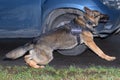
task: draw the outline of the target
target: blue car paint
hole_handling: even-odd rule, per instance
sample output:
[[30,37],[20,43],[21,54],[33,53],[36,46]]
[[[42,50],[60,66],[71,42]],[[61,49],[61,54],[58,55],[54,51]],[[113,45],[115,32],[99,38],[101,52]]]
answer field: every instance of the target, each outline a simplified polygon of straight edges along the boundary
[[[39,35],[40,35],[42,28],[42,24],[46,18],[49,14],[51,12],[56,9],[61,8],[75,8],[81,10],[83,10],[83,7],[86,6],[92,9],[102,11],[100,12],[105,13],[109,15],[112,24],[115,24],[116,21],[119,16],[119,11],[112,9],[109,8],[101,3],[100,0],[0,0],[0,38],[15,37],[15,38],[18,37],[35,37]],[[98,28],[98,31],[104,28],[102,26]],[[114,26],[113,28],[115,28]]]
[[0,37],[4,37],[2,38],[7,37],[31,37],[31,35],[34,36],[38,35],[40,31],[41,21],[41,0],[0,0]]
[[[40,19],[41,21],[40,16],[40,11],[39,10],[41,9],[37,8],[40,6],[34,6],[37,4],[33,5],[29,4],[25,5],[21,3],[21,5],[15,5],[8,3],[10,4],[8,8],[8,4],[6,8],[5,4],[4,7],[6,9],[1,9],[2,12],[0,12],[1,18],[0,22],[1,28],[0,26],[1,29],[16,30],[20,29],[21,27],[25,28],[29,28],[30,26],[33,27],[34,26],[35,27],[39,25],[36,25],[37,20],[36,20],[38,16],[39,18],[38,22]],[[11,6],[12,5],[14,6]]]
[[[119,13],[115,10],[113,9],[111,9],[109,8],[104,5],[98,0],[99,1],[93,0],[73,0],[75,1],[71,0],[67,1],[69,0],[58,0],[60,1],[54,0],[47,0],[45,4],[41,7],[44,7],[42,8],[44,13],[44,16],[45,16],[49,14],[49,13],[55,9],[60,8],[74,8],[78,9],[83,10],[84,6],[86,6],[94,10],[98,10],[103,13],[106,13],[107,15],[107,13],[112,15],[113,14]],[[52,3],[52,4],[49,3],[53,2]],[[44,18],[46,17],[43,17],[43,19]]]
[[[83,10],[83,7],[87,5],[86,2],[87,1],[81,0],[73,0],[75,1],[71,0],[67,1],[69,0],[58,0],[60,1],[56,0],[47,0],[42,7],[43,13],[44,14],[43,19],[46,18],[47,15],[52,11],[59,8],[74,8],[78,9]],[[94,4],[92,0],[88,0],[88,1],[90,4],[91,5],[95,5],[95,2]],[[51,4],[50,5],[50,3],[51,3]],[[88,4],[88,6],[89,6],[89,5]]]
[[[75,8],[81,10],[83,10],[84,6],[88,7],[94,10],[97,10],[103,13],[108,15],[109,17],[110,15],[110,20],[107,25],[98,25],[100,26],[96,28],[97,32],[100,34],[103,34],[99,36],[101,37],[104,37],[108,35],[108,33],[112,33],[113,32],[120,27],[120,24],[119,26],[118,21],[120,21],[120,11],[112,8],[110,8],[106,6],[99,0],[73,0],[75,1],[71,0],[67,1],[69,0],[62,0],[58,1],[54,0],[46,0],[46,1],[42,7],[43,13],[42,21],[44,21],[50,13],[51,12],[56,9],[63,8]],[[104,36],[103,32],[104,33],[106,34]],[[52,4],[49,4],[50,3]]]

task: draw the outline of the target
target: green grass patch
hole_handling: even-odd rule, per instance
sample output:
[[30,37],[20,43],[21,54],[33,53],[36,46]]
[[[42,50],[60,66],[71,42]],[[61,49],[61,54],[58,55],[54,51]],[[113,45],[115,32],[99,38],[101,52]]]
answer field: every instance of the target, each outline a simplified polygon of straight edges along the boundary
[[99,67],[101,66],[94,67],[94,66],[87,68],[80,68],[72,66],[71,66],[68,68],[63,68],[57,69],[53,67],[47,66],[45,67],[47,68],[41,69],[34,69],[26,66],[22,67],[18,66],[10,67],[6,66],[8,67],[2,67],[1,65],[0,70],[0,80],[120,80],[120,68],[106,67]]

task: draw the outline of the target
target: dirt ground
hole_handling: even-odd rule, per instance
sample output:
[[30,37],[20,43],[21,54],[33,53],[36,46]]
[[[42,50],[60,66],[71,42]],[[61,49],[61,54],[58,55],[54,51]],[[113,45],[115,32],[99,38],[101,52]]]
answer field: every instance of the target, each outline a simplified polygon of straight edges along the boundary
[[[91,65],[107,66],[112,67],[120,67],[120,35],[115,35],[111,36],[105,39],[95,39],[95,41],[100,48],[107,54],[110,55],[115,56],[118,58],[114,61],[110,62],[104,60],[100,58],[90,50],[89,49],[84,52],[83,54],[76,56],[66,56],[62,55],[55,51],[54,53],[54,57],[53,61],[49,63],[50,66],[59,67],[67,67],[71,65],[74,65],[78,67],[87,67]],[[21,45],[22,45],[31,40],[32,39],[18,39],[12,40],[10,41],[6,39],[7,40],[1,40],[0,43],[0,65],[9,66],[13,66],[17,65],[22,66],[26,66],[25,61],[24,63],[23,57],[19,59],[15,60],[3,60],[5,54],[11,50]]]

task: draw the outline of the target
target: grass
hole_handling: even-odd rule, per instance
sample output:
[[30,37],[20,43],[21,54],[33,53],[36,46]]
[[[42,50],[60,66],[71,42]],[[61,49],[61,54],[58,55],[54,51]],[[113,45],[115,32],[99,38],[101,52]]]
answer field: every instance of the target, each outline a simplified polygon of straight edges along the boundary
[[6,66],[8,67],[2,67],[1,65],[0,70],[0,80],[120,80],[120,68],[106,67],[99,67],[101,66],[94,67],[94,66],[87,68],[80,68],[72,66],[71,66],[68,68],[62,68],[58,69],[48,66],[47,65],[45,69],[35,69],[25,66],[27,67],[23,66],[23,67],[18,66],[10,67]]

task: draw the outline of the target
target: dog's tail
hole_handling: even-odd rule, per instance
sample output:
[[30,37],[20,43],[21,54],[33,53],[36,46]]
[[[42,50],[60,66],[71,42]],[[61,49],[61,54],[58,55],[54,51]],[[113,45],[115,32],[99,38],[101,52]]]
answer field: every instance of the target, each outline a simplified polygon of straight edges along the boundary
[[9,52],[5,55],[6,57],[7,58],[12,59],[16,59],[22,56],[28,51],[34,48],[33,47],[34,44],[29,43],[25,45],[17,48]]

